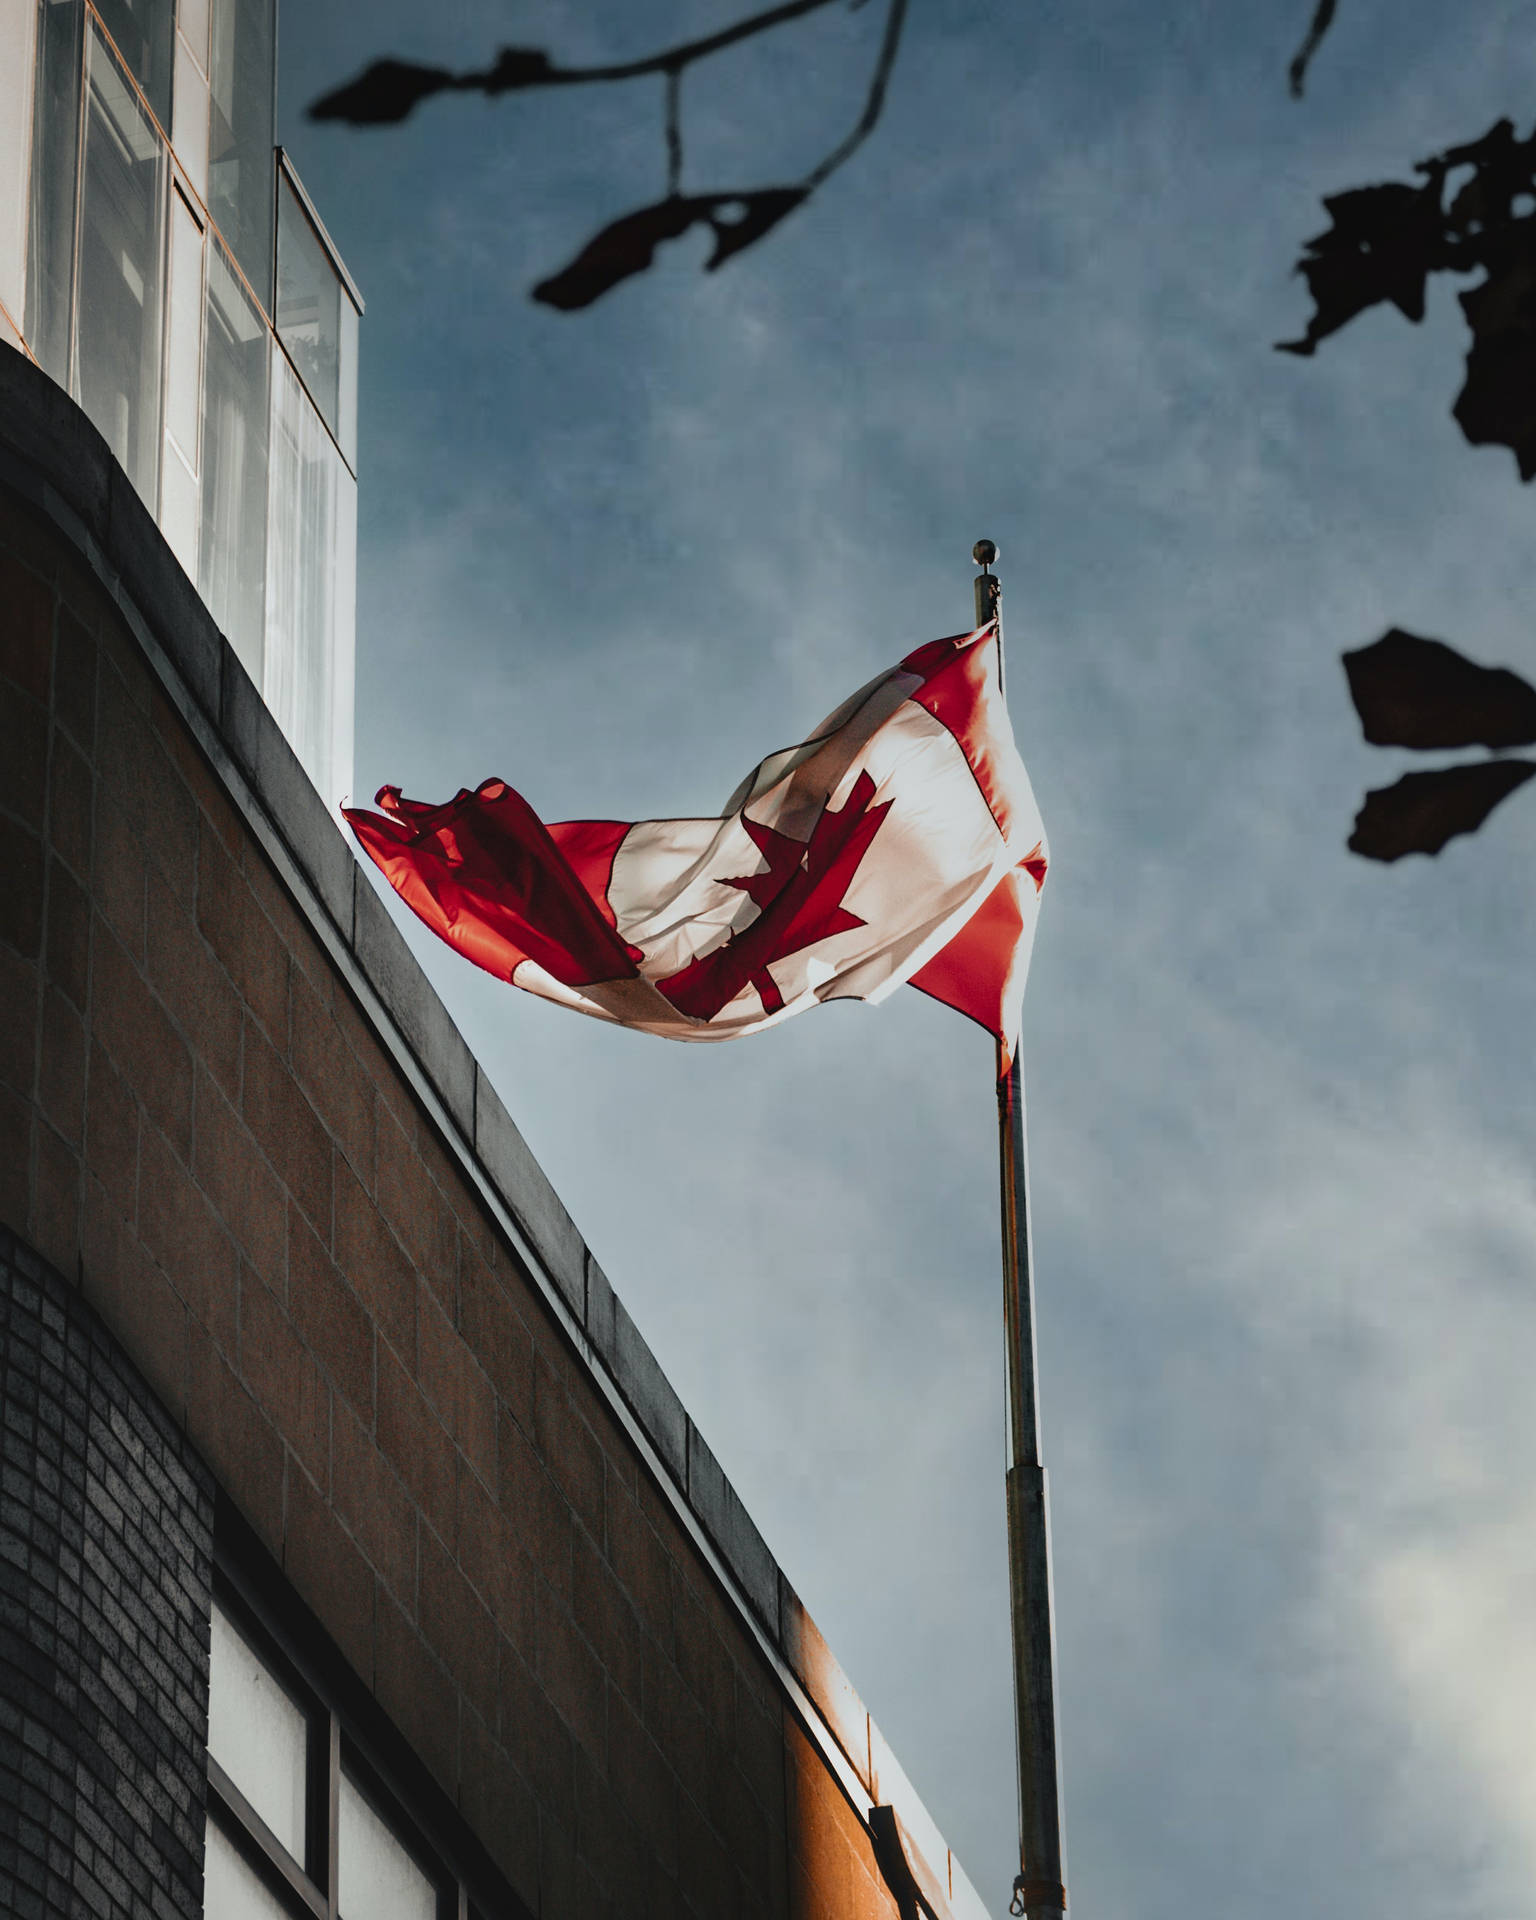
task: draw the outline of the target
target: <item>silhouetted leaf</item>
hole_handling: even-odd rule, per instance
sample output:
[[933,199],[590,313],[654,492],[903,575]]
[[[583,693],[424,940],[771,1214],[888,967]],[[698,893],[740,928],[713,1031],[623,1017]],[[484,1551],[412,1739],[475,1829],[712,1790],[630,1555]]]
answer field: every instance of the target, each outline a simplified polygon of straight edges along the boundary
[[705,264],[709,271],[759,239],[807,197],[806,188],[769,188],[740,193],[689,196],[674,195],[616,220],[598,232],[565,268],[533,288],[533,299],[565,311],[585,307],[625,279],[646,270],[652,263],[657,245],[680,237],[697,223],[706,223],[714,233],[715,249]]
[[1403,776],[1393,787],[1368,792],[1348,843],[1349,850],[1368,858],[1390,863],[1409,853],[1437,854],[1450,838],[1476,831],[1498,803],[1536,773],[1536,763],[1512,759],[1500,759]]
[[381,125],[402,122],[422,99],[455,86],[455,77],[445,69],[422,66],[387,58],[373,63],[354,80],[312,102],[307,117],[316,121],[338,120],[357,125]]
[[1536,135],[1520,140],[1511,121],[1501,118],[1481,137],[1416,164],[1423,185],[1392,183],[1362,188],[1324,200],[1334,226],[1308,242],[1298,269],[1307,279],[1316,308],[1303,337],[1278,344],[1282,350],[1309,356],[1320,341],[1371,306],[1390,300],[1412,321],[1422,319],[1428,273],[1484,271],[1485,279],[1460,298],[1472,335],[1464,385],[1452,412],[1471,445],[1499,444],[1513,450],[1522,479],[1536,478],[1536,212]]
[[1536,219],[1520,222],[1520,248],[1480,286],[1459,297],[1473,335],[1465,383],[1453,407],[1453,414],[1470,444],[1497,444],[1511,448],[1523,481],[1536,477]]
[[1354,189],[1325,199],[1323,205],[1334,221],[1330,229],[1306,242],[1306,253],[1296,268],[1306,280],[1316,309],[1301,339],[1277,343],[1280,350],[1305,356],[1313,354],[1318,342],[1373,305],[1390,301],[1412,322],[1423,318],[1427,274],[1446,264],[1440,181],[1433,181],[1422,188],[1390,183]]
[[1394,628],[1370,646],[1342,655],[1350,689],[1368,743],[1433,750],[1478,744],[1497,749],[1536,742],[1536,688],[1508,669],[1481,667],[1448,645]]

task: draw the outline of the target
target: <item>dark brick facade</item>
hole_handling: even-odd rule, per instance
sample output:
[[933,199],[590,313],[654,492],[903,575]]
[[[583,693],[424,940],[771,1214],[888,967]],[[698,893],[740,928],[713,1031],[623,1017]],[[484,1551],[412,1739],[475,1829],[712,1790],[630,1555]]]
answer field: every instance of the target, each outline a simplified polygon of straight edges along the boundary
[[3,1493],[0,1497],[0,1912],[12,1920],[196,1920],[201,1911],[214,1497],[212,1476],[77,1291],[0,1227],[0,1429],[3,1433]]
[[417,966],[381,902],[144,511],[83,417],[18,356],[0,352],[0,947],[0,1218],[82,1287],[296,1594],[526,1904],[538,1916],[768,1916],[808,1920],[893,1914],[866,1823],[872,1801],[896,1802],[936,1914],[980,1914],[973,1894],[717,1464]]

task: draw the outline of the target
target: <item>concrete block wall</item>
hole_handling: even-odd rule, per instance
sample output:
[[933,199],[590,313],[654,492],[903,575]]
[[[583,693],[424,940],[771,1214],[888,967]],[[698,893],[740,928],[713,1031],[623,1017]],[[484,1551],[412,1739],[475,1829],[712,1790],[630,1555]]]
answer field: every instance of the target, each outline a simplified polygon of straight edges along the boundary
[[[0,1042],[0,1218],[83,1288],[309,1608],[536,1914],[892,1914],[862,1815],[880,1794],[883,1742],[244,675],[197,600],[169,577],[161,538],[84,418],[19,357],[0,354],[0,859],[16,881],[0,894],[0,1003],[15,1011]],[[935,1913],[980,1914],[981,1906],[904,1778],[885,1766]]]

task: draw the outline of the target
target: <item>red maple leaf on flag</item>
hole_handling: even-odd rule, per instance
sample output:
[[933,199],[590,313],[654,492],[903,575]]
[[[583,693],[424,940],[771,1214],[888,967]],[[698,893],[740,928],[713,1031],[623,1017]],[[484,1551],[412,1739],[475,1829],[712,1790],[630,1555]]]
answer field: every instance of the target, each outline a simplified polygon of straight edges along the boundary
[[770,964],[831,936],[866,924],[842,906],[843,899],[892,802],[870,807],[876,787],[868,772],[861,772],[843,808],[824,807],[809,840],[802,842],[742,815],[744,827],[769,864],[764,872],[722,882],[744,891],[762,910],[757,920],[708,954],[655,985],[681,1011],[708,1021],[750,984],[756,989],[766,1013],[778,1012],[786,1003],[769,970]]

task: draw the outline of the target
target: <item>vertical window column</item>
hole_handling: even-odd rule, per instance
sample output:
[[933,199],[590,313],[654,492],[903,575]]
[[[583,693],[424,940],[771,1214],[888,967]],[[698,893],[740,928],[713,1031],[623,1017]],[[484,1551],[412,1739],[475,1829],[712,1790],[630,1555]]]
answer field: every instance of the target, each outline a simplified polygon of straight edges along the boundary
[[197,584],[205,603],[258,688],[264,681],[265,595],[270,336],[263,315],[250,298],[219,238],[210,234],[208,245],[200,474],[201,516]]
[[35,37],[39,10],[34,0],[21,0],[21,4],[0,7],[0,182],[16,183],[0,204],[0,338],[19,347],[24,314],[25,247],[34,78]]
[[98,28],[93,25],[90,36],[79,251],[75,393],[145,502],[153,509],[157,503],[162,358],[161,307],[165,249],[165,156],[158,134]]
[[71,387],[71,322],[74,282],[77,194],[81,131],[82,36],[84,13],[83,0],[44,0],[40,11],[32,138],[25,335],[41,366],[59,386]]
[[160,526],[189,576],[197,577],[199,548],[199,510],[198,457],[204,300],[203,281],[204,239],[201,225],[178,185],[171,195],[168,336],[166,360],[165,437],[161,469]]
[[174,68],[172,144],[197,196],[205,206],[209,197],[209,126],[210,104],[210,0],[178,0]]
[[358,301],[284,155],[279,157],[275,326],[283,351],[274,356],[264,695],[324,798],[335,801],[349,791],[351,776],[355,622],[356,488],[355,463]]
[[262,690],[267,703],[324,798],[338,800],[350,784],[351,710],[355,624],[356,483],[286,356],[277,353],[273,367],[268,508],[266,653]]
[[208,201],[209,213],[228,243],[247,280],[263,301],[270,301],[273,245],[273,166],[276,0],[212,0],[210,52],[211,106]]

